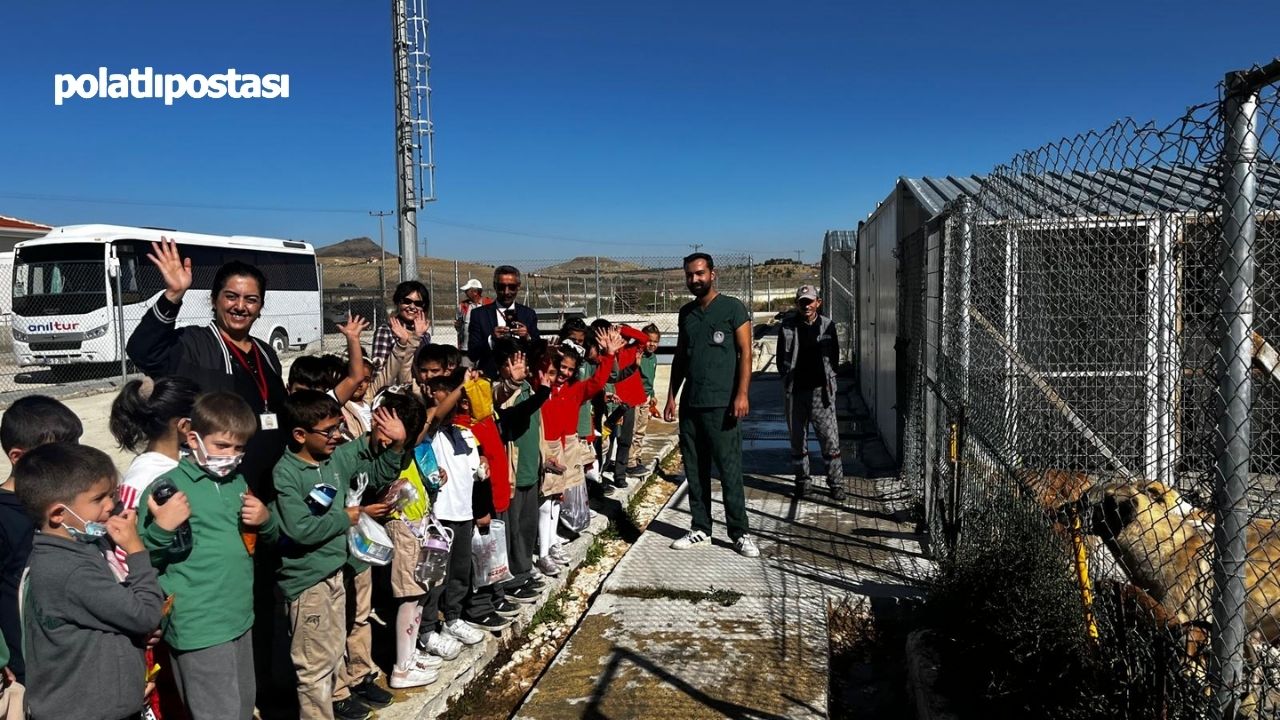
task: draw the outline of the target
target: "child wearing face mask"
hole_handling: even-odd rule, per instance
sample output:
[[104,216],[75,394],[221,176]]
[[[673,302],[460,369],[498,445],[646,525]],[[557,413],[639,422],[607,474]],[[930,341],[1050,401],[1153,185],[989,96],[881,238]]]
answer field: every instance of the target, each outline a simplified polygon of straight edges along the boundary
[[[174,597],[164,627],[164,639],[172,650],[172,665],[178,689],[191,720],[216,719],[248,720],[253,715],[255,689],[251,631],[254,619],[252,543],[244,536],[248,531],[270,543],[278,536],[278,524],[261,501],[250,493],[245,479],[237,470],[246,443],[257,427],[257,417],[240,396],[224,392],[201,395],[192,407],[186,441],[191,453],[144,491],[139,500],[138,526],[165,593]],[[181,517],[166,516],[173,504],[189,504],[190,543],[180,542]],[[170,483],[186,500],[175,494],[153,508],[148,503],[153,493]]]
[[[164,596],[135,525],[132,510],[113,517],[117,473],[110,458],[98,449],[66,443],[49,443],[25,453],[14,468],[18,498],[38,528],[22,589],[23,643],[26,653],[26,710],[32,720],[136,718],[144,703],[145,670],[142,645],[161,620]],[[128,552],[128,582],[118,583],[102,552],[111,544]]]

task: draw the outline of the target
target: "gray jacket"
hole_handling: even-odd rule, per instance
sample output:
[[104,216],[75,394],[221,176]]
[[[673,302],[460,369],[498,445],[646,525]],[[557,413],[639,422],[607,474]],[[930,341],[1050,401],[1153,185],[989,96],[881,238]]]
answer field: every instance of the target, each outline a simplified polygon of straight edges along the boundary
[[147,635],[157,628],[161,620],[164,596],[146,551],[132,554],[127,557],[128,575],[123,583],[117,582],[103,554],[105,546],[39,534],[35,536],[22,602],[26,667],[26,703],[31,720],[118,720],[142,710],[145,685],[144,647]]
[[[788,393],[792,392],[795,368],[799,365],[799,353],[798,330],[802,321],[799,315],[793,313],[784,317],[780,328],[775,359],[778,371],[783,379],[784,391]],[[836,376],[835,369],[838,364],[839,352],[838,338],[834,323],[826,316],[818,315],[818,349],[822,356],[825,379],[823,384],[824,402],[829,403],[836,394]]]

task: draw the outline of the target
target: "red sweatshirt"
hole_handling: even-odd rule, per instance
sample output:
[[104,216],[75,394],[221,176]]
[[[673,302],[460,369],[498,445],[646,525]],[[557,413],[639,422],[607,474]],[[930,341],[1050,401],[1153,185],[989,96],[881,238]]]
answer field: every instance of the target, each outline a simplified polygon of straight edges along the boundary
[[648,334],[626,325],[619,325],[619,331],[625,339],[636,340],[639,344],[629,344],[618,353],[618,368],[623,378],[614,384],[614,395],[624,404],[631,407],[642,406],[647,400],[638,362],[638,357],[648,339]]
[[502,440],[493,416],[474,424],[470,416],[459,413],[454,416],[454,424],[471,430],[480,445],[481,454],[488,463],[490,471],[490,482],[495,512],[505,512],[509,507],[511,496],[511,487],[510,468],[505,444]]
[[544,437],[549,440],[558,440],[567,436],[577,437],[577,432],[580,407],[593,396],[602,391],[608,381],[613,364],[614,355],[603,355],[595,372],[590,378],[577,382],[572,382],[552,390],[551,396],[541,408]]

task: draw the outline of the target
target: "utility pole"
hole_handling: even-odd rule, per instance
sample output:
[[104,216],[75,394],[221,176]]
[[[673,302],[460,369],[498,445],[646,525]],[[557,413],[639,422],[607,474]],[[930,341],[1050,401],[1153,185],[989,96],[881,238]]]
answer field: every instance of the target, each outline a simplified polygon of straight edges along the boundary
[[797,257],[797,264],[803,264],[802,255],[804,251],[802,250],[794,250]]
[[384,223],[383,218],[395,214],[393,211],[369,211],[369,215],[378,217],[379,225],[379,242],[381,253],[381,264],[379,269],[380,287],[381,294],[380,298],[380,302],[385,304],[386,298],[385,269],[386,258],[384,236]]
[[401,264],[400,269],[401,281],[417,279],[419,247],[417,211],[436,198],[434,174],[435,167],[433,148],[434,127],[431,117],[431,91],[429,81],[430,60],[426,0],[392,0],[395,119],[395,140],[397,175],[397,216]]
[[703,244],[699,243],[694,243],[689,245],[693,250],[696,254],[702,246],[703,248]]

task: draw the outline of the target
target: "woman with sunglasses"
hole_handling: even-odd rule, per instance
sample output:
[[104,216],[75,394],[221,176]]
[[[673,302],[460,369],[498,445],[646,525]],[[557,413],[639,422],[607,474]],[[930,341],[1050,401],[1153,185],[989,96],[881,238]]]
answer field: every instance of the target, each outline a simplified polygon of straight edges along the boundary
[[390,355],[397,338],[391,324],[398,323],[409,330],[412,337],[418,338],[417,346],[431,341],[431,326],[428,316],[427,309],[430,298],[427,288],[420,281],[410,280],[398,283],[393,294],[395,310],[388,318],[388,323],[379,326],[374,338],[370,359],[376,371],[382,367]]

